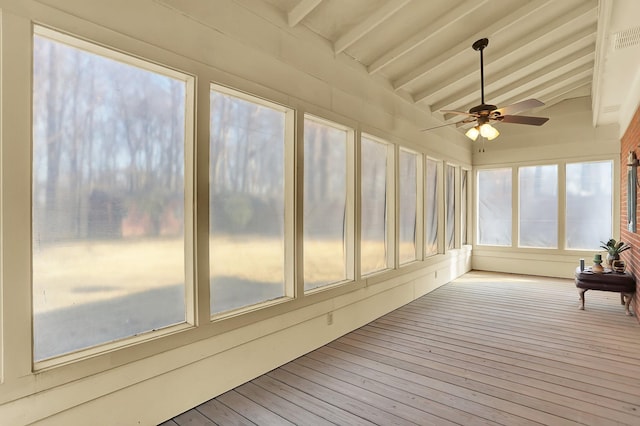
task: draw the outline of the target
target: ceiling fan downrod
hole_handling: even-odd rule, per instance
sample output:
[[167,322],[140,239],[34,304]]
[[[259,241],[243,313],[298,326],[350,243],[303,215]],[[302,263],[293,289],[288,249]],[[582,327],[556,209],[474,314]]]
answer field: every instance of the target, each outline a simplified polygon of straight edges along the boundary
[[488,104],[485,104],[484,77],[484,71],[483,50],[487,47],[489,42],[487,38],[482,38],[473,43],[472,48],[475,50],[480,52],[480,63],[481,85],[481,104],[474,107],[469,110],[469,113],[475,114],[479,114],[481,116],[488,116],[497,109],[497,106]]
[[480,51],[480,61],[481,83],[481,104],[485,104],[484,87],[484,78],[483,55],[483,50],[487,47],[489,42],[487,38],[483,38],[473,43],[472,48],[477,51]]

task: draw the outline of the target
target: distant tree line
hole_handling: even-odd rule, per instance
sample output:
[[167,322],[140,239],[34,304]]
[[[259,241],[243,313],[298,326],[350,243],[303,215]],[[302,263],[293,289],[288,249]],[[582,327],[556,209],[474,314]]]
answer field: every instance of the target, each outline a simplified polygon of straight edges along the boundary
[[184,152],[185,82],[37,36],[34,43],[34,89],[33,166],[34,236],[40,242],[87,238],[118,238],[129,234],[139,236],[181,232],[184,200]]

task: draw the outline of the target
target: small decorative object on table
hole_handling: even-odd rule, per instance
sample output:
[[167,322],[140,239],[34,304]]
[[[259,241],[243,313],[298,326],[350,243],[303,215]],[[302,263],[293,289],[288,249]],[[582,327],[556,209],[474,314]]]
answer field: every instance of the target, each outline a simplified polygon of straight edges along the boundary
[[592,268],[592,272],[595,273],[600,273],[604,272],[604,267],[600,264],[602,263],[602,259],[601,254],[597,253],[594,256],[593,262],[594,264]]
[[602,241],[601,242],[602,245],[600,247],[606,250],[608,254],[607,253],[606,263],[609,268],[613,269],[612,262],[620,259],[620,253],[631,248],[631,246],[627,244],[622,241],[617,242],[615,239],[611,238],[606,243]]
[[612,270],[617,273],[624,273],[625,271],[626,265],[624,261],[624,260],[617,259],[612,261]]

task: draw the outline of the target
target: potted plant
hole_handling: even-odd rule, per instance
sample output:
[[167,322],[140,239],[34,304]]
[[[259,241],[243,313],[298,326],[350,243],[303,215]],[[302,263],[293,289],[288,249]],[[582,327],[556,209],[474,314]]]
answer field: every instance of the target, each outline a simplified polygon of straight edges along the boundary
[[631,248],[630,244],[627,244],[622,241],[617,242],[615,239],[611,238],[606,243],[601,240],[601,248],[605,249],[608,253],[606,260],[609,267],[611,269],[612,261],[620,259],[620,253]]

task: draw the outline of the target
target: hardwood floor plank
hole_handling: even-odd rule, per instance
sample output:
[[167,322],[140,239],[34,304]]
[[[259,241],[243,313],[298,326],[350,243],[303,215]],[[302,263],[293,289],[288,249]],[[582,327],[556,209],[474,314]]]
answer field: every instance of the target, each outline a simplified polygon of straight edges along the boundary
[[[462,360],[448,355],[442,355],[431,349],[427,349],[422,345],[413,345],[403,344],[388,338],[360,336],[351,333],[350,337],[355,340],[371,343],[384,347],[394,347],[395,351],[417,356],[437,364],[448,365],[447,371],[457,368],[479,374],[469,374],[468,377],[487,382],[487,378],[491,377],[493,385],[500,386],[506,389],[510,388],[525,394],[544,400],[592,414],[621,422],[634,422],[634,413],[640,409],[640,405],[633,405],[620,403],[605,397],[594,398],[594,395],[578,389],[567,388],[538,378],[523,376],[514,371],[497,364],[492,365],[484,360],[480,363],[472,359]],[[526,381],[526,389],[520,385]],[[509,382],[516,384],[511,386]],[[569,395],[564,395],[569,391]]]
[[335,424],[341,425],[370,426],[375,424],[344,410],[336,406],[319,399],[266,375],[253,380],[253,383],[263,388],[267,392],[274,393],[295,404],[305,408],[306,410]]
[[507,397],[500,396],[496,397],[479,389],[467,386],[467,380],[463,379],[456,382],[436,373],[430,374],[429,370],[419,366],[391,359],[361,350],[336,342],[325,347],[327,349],[335,349],[338,353],[343,352],[354,355],[360,358],[360,362],[363,366],[389,374],[411,383],[416,383],[433,389],[440,392],[456,395],[461,398],[481,404],[497,410],[543,424],[556,425],[573,425],[577,423],[513,402]]
[[[311,353],[307,357],[326,361],[330,364],[347,371],[352,371],[363,377],[369,378],[399,389],[403,389],[421,398],[410,397],[406,400],[420,404],[422,410],[433,410],[434,414],[442,416],[463,425],[470,424],[484,424],[486,420],[491,424],[513,425],[517,424],[523,426],[540,424],[528,420],[461,397],[454,393],[449,393],[429,387],[425,384],[411,382],[384,372],[384,367],[377,369],[367,367],[361,364],[361,358],[346,352],[337,351],[327,346]],[[452,392],[456,391],[452,387]]]
[[[531,355],[542,358],[564,362],[584,368],[598,369],[611,374],[618,374],[624,371],[618,365],[606,362],[599,358],[597,354],[593,353],[587,355],[567,350],[551,348],[529,343],[520,339],[513,339],[506,335],[494,335],[484,336],[479,333],[474,333],[452,327],[441,327],[431,326],[430,328],[441,332],[442,334],[463,340],[467,340],[471,343],[482,343],[490,347],[505,349],[513,352]],[[640,366],[630,366],[627,362],[623,365],[630,370],[627,374],[639,373]],[[386,318],[378,321],[383,322],[388,321]],[[405,324],[405,326],[412,328],[413,326]],[[425,329],[427,327],[423,326],[419,328]]]
[[590,376],[582,373],[574,374],[563,369],[551,367],[547,365],[530,362],[525,363],[516,358],[511,358],[500,354],[477,350],[463,346],[458,346],[408,334],[399,334],[389,333],[387,329],[367,326],[356,331],[353,335],[376,336],[383,335],[395,345],[397,339],[424,344],[433,352],[465,362],[482,363],[493,368],[504,368],[518,373],[526,377],[536,378],[571,389],[586,391],[593,396],[610,398],[617,403],[624,403],[631,404],[634,408],[639,401],[640,388],[634,389],[639,395],[631,395],[618,389],[620,383],[608,383],[601,380],[590,380]]
[[[435,424],[428,414],[404,404],[398,404],[389,399],[384,396],[376,394],[362,387],[352,385],[340,379],[335,379],[327,374],[316,371],[306,367],[297,360],[282,367],[284,370],[296,375],[307,378],[317,384],[332,390],[359,402],[375,407],[379,408],[379,420],[384,424],[398,423],[399,424],[416,424],[420,419],[431,420],[426,422],[428,424]],[[447,425],[451,425],[452,423],[440,418]]]
[[[502,299],[497,300],[491,296],[482,298],[473,294],[473,301],[459,293],[447,292],[439,292],[427,300],[419,301],[414,306],[418,308],[428,308],[428,310],[441,308],[452,313],[458,313],[466,311],[471,314],[478,312],[488,311],[492,314],[501,314],[516,318],[531,318],[540,317],[553,320],[560,325],[579,325],[583,327],[587,324],[592,328],[601,330],[613,327],[623,327],[630,323],[633,319],[625,315],[621,305],[613,305],[618,306],[622,309],[612,316],[612,312],[581,311],[572,303],[566,303],[562,306],[550,308],[549,304],[537,307],[531,303],[511,301],[507,302]],[[452,306],[464,309],[451,310]]]
[[246,418],[225,405],[216,399],[212,399],[196,407],[195,409],[210,419],[214,420],[221,425],[228,424],[233,424],[239,426],[250,426],[255,424]]
[[251,382],[249,382],[234,389],[242,395],[256,403],[264,407],[268,407],[270,411],[272,411],[278,415],[294,424],[300,425],[301,424],[324,426],[332,425],[333,423],[306,410],[274,393],[267,392],[263,392],[263,388]]
[[578,305],[573,298],[561,301],[535,300],[522,301],[514,297],[497,297],[490,295],[484,295],[479,292],[484,290],[474,291],[468,291],[457,289],[437,289],[429,299],[418,300],[414,307],[435,307],[442,304],[447,305],[450,310],[452,304],[468,304],[472,302],[483,302],[476,306],[477,309],[496,308],[496,312],[501,312],[517,316],[527,316],[538,313],[564,319],[570,321],[580,321],[585,317],[596,318],[599,322],[593,325],[611,326],[628,324],[629,317],[624,314],[623,308],[620,304],[618,295],[615,301],[608,301],[606,307],[597,300],[594,301],[594,305],[597,309],[579,312]]
[[359,400],[320,385],[311,380],[299,376],[291,373],[282,367],[267,374],[269,376],[281,381],[293,387],[307,392],[317,398],[352,414],[363,418],[375,424],[412,424],[410,422],[392,415],[372,405],[364,403]]
[[[496,332],[501,332],[502,337],[518,345],[522,343],[552,350],[559,350],[576,354],[580,358],[585,358],[583,354],[587,351],[597,354],[600,359],[612,361],[616,363],[628,364],[627,367],[632,370],[637,370],[640,374],[640,366],[636,365],[640,362],[640,357],[630,352],[624,354],[612,353],[612,351],[600,349],[596,350],[597,344],[593,344],[589,341],[578,343],[569,341],[565,339],[561,339],[549,337],[543,339],[534,334],[526,334],[514,329],[496,326],[486,327],[482,324],[470,325],[451,321],[445,325],[431,320],[427,316],[401,312],[389,316],[388,318],[397,319],[401,321],[407,320],[411,323],[425,328],[434,327],[451,330],[455,332],[461,331],[465,333],[469,333],[481,337],[490,337],[495,336]],[[591,358],[590,354],[585,357]]]
[[[482,374],[478,374],[466,369],[452,366],[442,363],[425,360],[418,356],[403,353],[396,350],[389,350],[380,346],[356,341],[343,337],[337,341],[329,344],[329,346],[343,348],[348,345],[360,355],[368,358],[377,360],[384,359],[398,367],[429,377],[467,388],[467,389],[505,400],[515,402],[520,406],[525,406],[540,412],[548,413],[560,418],[568,419],[577,423],[582,419],[586,419],[600,425],[612,425],[617,424],[602,417],[597,416],[555,403],[553,398],[526,386]],[[516,415],[522,415],[516,411]]]
[[[397,407],[407,419],[415,422],[428,421],[438,424],[448,425],[459,424],[465,424],[469,419],[464,413],[449,406],[443,406],[433,401],[427,400],[404,390],[376,380],[372,380],[368,378],[334,366],[334,365],[307,356],[297,359],[295,364],[320,372],[340,381],[356,386],[398,403]],[[478,424],[489,424],[481,419],[477,419]],[[386,402],[385,406],[391,405],[397,406],[393,402]],[[413,407],[416,411],[411,410],[405,407]]]
[[190,410],[174,418],[175,423],[176,423],[180,426],[213,426],[217,425],[217,424],[196,410]]
[[316,350],[166,422],[165,426],[214,424],[265,425],[341,425],[434,424],[529,426],[544,424],[557,426],[582,425],[639,425],[640,400],[640,329],[635,318],[625,316],[617,293],[595,292],[588,295],[586,312],[577,309],[577,292],[572,280],[545,278],[481,272],[472,272]]
[[[517,351],[509,347],[505,348],[500,346],[479,342],[472,339],[453,336],[449,333],[441,333],[431,328],[427,333],[429,337],[437,342],[443,342],[479,350],[486,353],[502,355],[515,360],[528,368],[534,368],[540,366],[545,369],[553,370],[557,374],[564,375],[568,377],[582,376],[582,379],[596,384],[601,383],[613,383],[615,388],[635,396],[640,396],[640,384],[629,380],[622,370],[617,374],[600,371],[596,369],[585,369],[584,367],[564,362],[566,360],[557,360],[540,357],[537,353],[526,353],[522,351]],[[399,330],[403,333],[421,336],[425,329],[415,330],[405,324],[398,324],[391,322],[376,321],[368,326],[395,331]]]
[[[608,312],[601,312],[581,311],[572,304],[552,309],[537,308],[528,303],[517,306],[513,303],[504,304],[491,298],[481,298],[474,295],[470,298],[458,293],[448,293],[444,292],[433,296],[427,300],[419,301],[411,307],[429,312],[430,311],[447,312],[454,314],[466,313],[475,316],[480,313],[487,313],[493,316],[498,315],[505,316],[509,318],[536,319],[543,319],[551,322],[560,327],[571,327],[576,330],[580,329],[584,330],[587,325],[593,330],[606,331],[613,327],[623,329],[629,324],[633,322],[633,318],[626,316],[622,311],[615,314]],[[633,340],[626,339],[630,344]]]
[[268,409],[252,401],[234,390],[221,394],[217,399],[228,407],[245,417],[251,419],[255,424],[272,425],[284,425],[289,426],[294,424],[276,414]]
[[[455,312],[449,312],[447,320],[456,324],[471,327],[490,327],[492,331],[518,332],[539,339],[566,342],[575,347],[575,344],[582,345],[588,340],[591,349],[601,350],[636,358],[640,358],[640,343],[620,341],[614,336],[594,334],[592,330],[583,324],[578,327],[555,327],[539,328],[531,327],[533,320],[529,318],[523,319],[510,316],[502,316],[492,311],[490,318],[488,312],[480,312],[476,309],[473,315],[467,315]],[[443,324],[441,312],[416,306],[402,310],[408,314],[414,314],[438,324]],[[619,330],[608,328],[608,332]],[[389,318],[394,317],[389,314]]]

